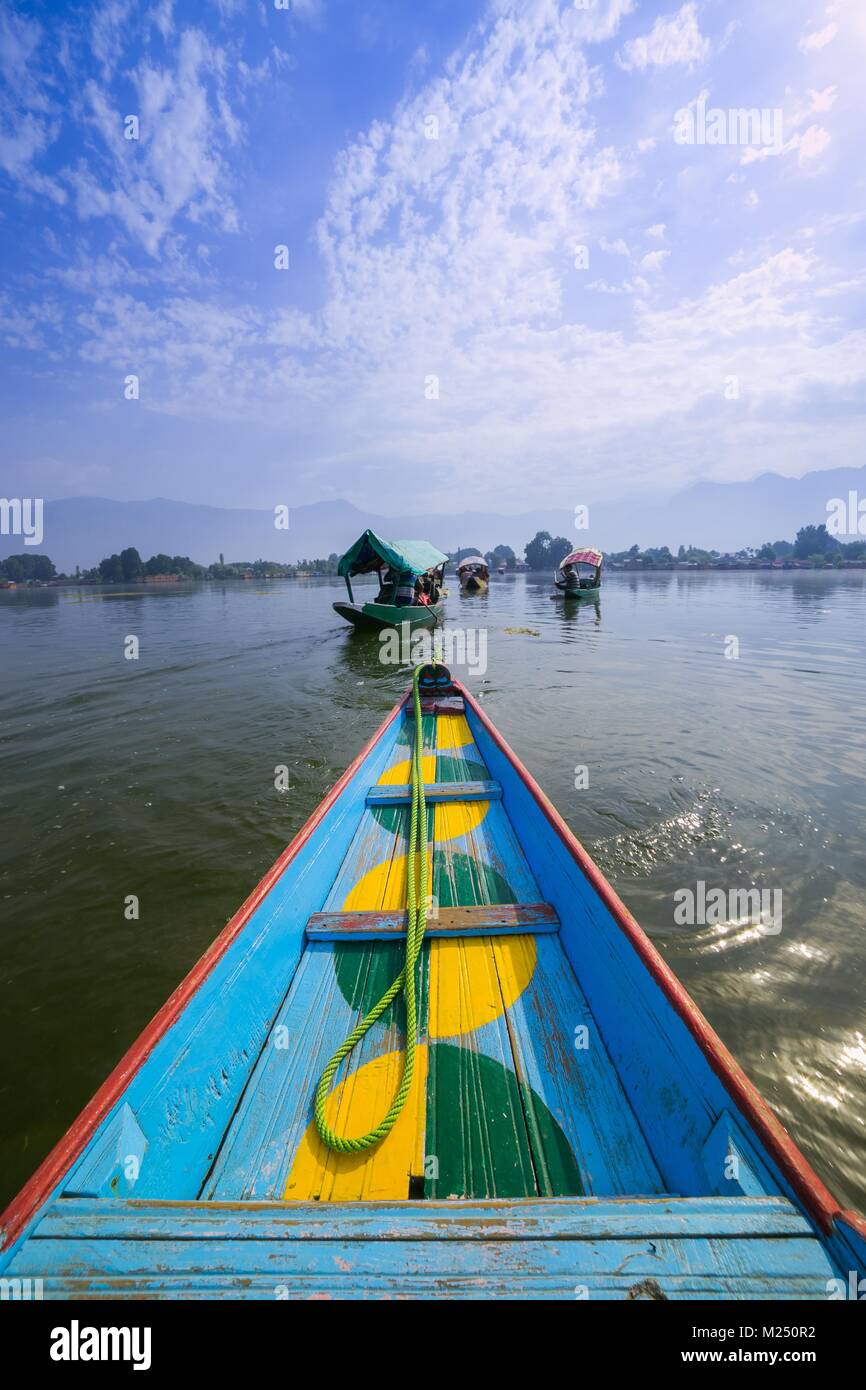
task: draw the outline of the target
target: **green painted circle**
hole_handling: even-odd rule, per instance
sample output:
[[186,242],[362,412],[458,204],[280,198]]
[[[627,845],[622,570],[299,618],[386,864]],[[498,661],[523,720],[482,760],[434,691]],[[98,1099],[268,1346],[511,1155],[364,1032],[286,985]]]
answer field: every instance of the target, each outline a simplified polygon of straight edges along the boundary
[[489,864],[480,862],[460,850],[438,853],[434,855],[433,892],[440,907],[447,907],[488,903],[496,904],[517,902],[517,898],[510,884],[499,871]]
[[[382,996],[401,969],[405,948],[402,942],[335,943],[333,950],[334,967],[338,985],[349,1006],[363,1017]],[[492,866],[479,863],[461,851],[455,851],[447,855],[434,853],[433,894],[441,907],[488,902],[495,903],[514,903],[517,899],[508,881]],[[424,945],[421,964],[424,970],[420,994],[419,1027],[426,1028],[426,959],[428,943]],[[393,1016],[391,1010],[382,1017],[386,1025]],[[382,813],[399,808],[381,808]]]
[[582,1195],[584,1190],[578,1165],[563,1131],[544,1101],[500,1061],[450,1043],[435,1043],[429,1047],[425,1156],[435,1159],[434,1175],[425,1180],[424,1197],[499,1198]]

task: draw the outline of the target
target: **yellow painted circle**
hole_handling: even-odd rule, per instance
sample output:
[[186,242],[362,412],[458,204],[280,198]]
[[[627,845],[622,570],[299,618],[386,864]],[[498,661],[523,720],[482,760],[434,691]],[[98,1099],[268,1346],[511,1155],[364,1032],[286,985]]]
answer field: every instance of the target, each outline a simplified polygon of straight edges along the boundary
[[[379,779],[378,786],[408,785],[411,780],[411,760],[405,760],[390,767],[383,772]],[[432,782],[436,780],[436,752],[422,754],[422,774],[425,782]]]
[[531,980],[536,965],[536,945],[534,935],[509,937],[469,937],[432,939],[430,945],[428,1032],[431,1039],[451,1038],[471,1032],[500,1017],[517,999]]
[[472,734],[464,715],[440,715],[437,720],[437,748],[439,752],[447,752],[452,753],[458,749],[474,743]]
[[[400,1199],[408,1196],[410,1177],[423,1177],[428,1049],[424,1044],[416,1047],[413,1079],[405,1105],[388,1136],[377,1147],[352,1154],[340,1154],[324,1146],[312,1121],[307,1128],[296,1153],[283,1195],[284,1200],[350,1201]],[[347,1076],[331,1093],[326,1106],[326,1120],[337,1133],[345,1137],[367,1133],[384,1117],[401,1081],[405,1054],[393,1051],[372,1059]]]
[[[406,908],[408,891],[407,874],[408,854],[396,856],[376,866],[363,875],[350,891],[343,902],[342,911],[364,911]],[[428,894],[432,892],[433,871],[432,864],[432,850],[428,854]]]

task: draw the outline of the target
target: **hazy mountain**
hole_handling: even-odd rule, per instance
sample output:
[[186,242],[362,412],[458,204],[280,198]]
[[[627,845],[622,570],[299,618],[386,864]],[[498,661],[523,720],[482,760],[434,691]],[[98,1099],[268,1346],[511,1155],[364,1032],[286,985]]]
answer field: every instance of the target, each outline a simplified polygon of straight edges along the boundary
[[[611,543],[600,538],[603,531],[614,536],[613,549],[636,541],[642,545],[668,544],[672,549],[681,543],[732,551],[747,546],[756,546],[768,540],[792,539],[802,525],[827,523],[827,503],[836,498],[847,499],[850,490],[866,501],[866,466],[813,472],[796,479],[768,472],[750,481],[724,484],[707,482],[695,484],[660,505],[644,506],[636,513],[625,504],[621,509],[612,504],[597,508],[592,520],[599,527],[599,544]],[[624,534],[633,531],[632,541],[625,541]]]
[[[130,503],[86,496],[45,502],[43,544],[30,548],[48,554],[62,571],[91,566],[104,556],[132,544],[146,557],[156,552],[187,555],[204,564],[218,559],[221,552],[227,561],[262,558],[289,561],[343,551],[367,526],[392,539],[424,537],[448,552],[476,544],[487,550],[500,543],[509,544],[518,552],[539,529],[592,542],[608,549],[667,544],[674,550],[680,543],[731,550],[776,539],[791,539],[801,525],[826,521],[828,500],[855,492],[866,499],[866,467],[813,472],[797,480],[770,473],[745,483],[698,483],[660,503],[639,496],[591,506],[589,530],[576,532],[573,513],[551,507],[509,516],[477,511],[448,515],[386,517],[362,511],[342,499],[292,509],[289,530],[276,530],[272,512],[252,509],[227,509],[160,499]],[[0,536],[0,557],[25,550],[20,536]]]

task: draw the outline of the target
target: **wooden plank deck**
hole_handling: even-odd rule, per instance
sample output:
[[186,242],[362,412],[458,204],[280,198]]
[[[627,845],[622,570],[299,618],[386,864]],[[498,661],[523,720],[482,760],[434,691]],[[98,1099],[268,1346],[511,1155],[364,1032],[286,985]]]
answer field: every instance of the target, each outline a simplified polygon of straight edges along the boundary
[[608,1238],[697,1238],[808,1237],[813,1232],[802,1214],[784,1197],[736,1198],[724,1197],[682,1198],[667,1196],[640,1198],[584,1198],[469,1201],[435,1201],[330,1204],[266,1202],[154,1202],[125,1199],[60,1198],[46,1213],[35,1232],[36,1238],[75,1239],[80,1235],[92,1239],[211,1239],[356,1240],[422,1240],[451,1238],[459,1226],[463,1238],[493,1241],[564,1240],[598,1240]]
[[557,1297],[569,1299],[793,1298],[824,1299],[835,1270],[805,1219],[783,1198],[655,1199],[651,1200],[385,1203],[381,1205],[150,1203],[97,1199],[66,1199],[54,1204],[7,1271],[12,1278],[42,1278],[44,1298],[109,1297],[356,1298],[432,1297],[456,1299]]
[[[407,868],[408,808],[367,797],[367,806],[323,909],[309,919],[307,948],[200,1195],[206,1199],[346,1202],[411,1198],[521,1198],[663,1192],[664,1187],[580,989],[555,935],[557,916],[544,903],[501,800],[439,800],[428,808],[433,926],[424,948],[417,1074],[406,1110],[387,1139],[372,1151],[341,1156],[323,1148],[311,1124],[314,1083],[337,1046],[378,999],[402,964]],[[379,1022],[344,1066],[331,1105],[331,1121],[341,1134],[362,1134],[382,1114],[402,1075],[404,1036],[401,1004]],[[451,710],[424,718],[424,778],[458,788],[491,781],[463,714]],[[405,785],[413,725],[406,724],[377,786],[385,791]]]

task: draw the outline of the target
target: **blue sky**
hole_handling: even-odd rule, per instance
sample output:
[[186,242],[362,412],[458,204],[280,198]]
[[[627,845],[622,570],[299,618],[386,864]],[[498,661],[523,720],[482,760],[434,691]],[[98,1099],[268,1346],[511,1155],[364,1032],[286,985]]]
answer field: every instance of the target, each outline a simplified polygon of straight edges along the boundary
[[[293,0],[107,3],[4,5],[0,27],[2,495],[154,497],[260,507],[342,497],[382,513],[479,507],[504,511],[672,491],[700,478],[731,479],[863,463],[865,165],[862,158],[866,14],[864,0],[694,0],[492,0]],[[742,108],[782,122],[772,144],[728,116]],[[715,111],[717,143],[696,142]],[[127,376],[139,377],[139,400],[124,399]],[[289,269],[274,268],[276,246],[289,247]],[[695,144],[677,138],[689,109]],[[128,116],[138,117],[138,140],[123,137]]]

